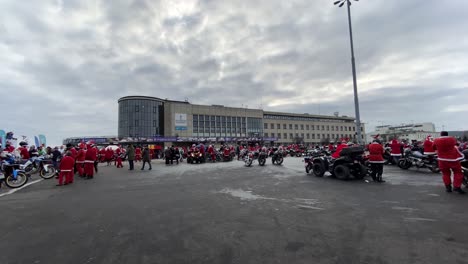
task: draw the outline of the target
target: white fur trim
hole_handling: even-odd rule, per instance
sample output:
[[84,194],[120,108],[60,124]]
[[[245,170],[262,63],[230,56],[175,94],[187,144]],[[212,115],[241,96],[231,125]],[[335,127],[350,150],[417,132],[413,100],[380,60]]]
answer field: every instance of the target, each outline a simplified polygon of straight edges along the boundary
[[396,156],[402,156],[402,154],[392,154],[390,155],[395,157]]
[[369,163],[375,163],[376,164],[385,163],[385,161],[369,161]]
[[424,152],[424,155],[433,155],[437,154],[437,152]]

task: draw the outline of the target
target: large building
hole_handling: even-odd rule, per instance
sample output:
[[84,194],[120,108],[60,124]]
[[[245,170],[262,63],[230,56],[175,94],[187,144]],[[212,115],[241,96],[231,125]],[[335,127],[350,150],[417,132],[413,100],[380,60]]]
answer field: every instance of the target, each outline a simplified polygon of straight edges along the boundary
[[[258,141],[273,142],[282,144],[293,143],[317,144],[336,141],[342,138],[356,140],[355,119],[350,117],[336,115],[332,116],[272,112],[255,109],[228,107],[221,105],[198,105],[183,101],[177,101],[144,96],[127,96],[119,99],[118,138],[154,138],[150,141],[175,141],[184,142],[207,141],[219,142],[234,141]],[[362,127],[363,135],[365,135],[364,125]]]
[[434,138],[438,137],[439,133],[435,129],[435,124],[428,122],[424,123],[405,124],[397,125],[385,125],[377,126],[374,132],[367,134],[371,137],[377,135],[384,141],[389,141],[394,138],[401,140],[405,140],[412,141],[414,140],[419,141],[424,141],[428,135],[432,136]]

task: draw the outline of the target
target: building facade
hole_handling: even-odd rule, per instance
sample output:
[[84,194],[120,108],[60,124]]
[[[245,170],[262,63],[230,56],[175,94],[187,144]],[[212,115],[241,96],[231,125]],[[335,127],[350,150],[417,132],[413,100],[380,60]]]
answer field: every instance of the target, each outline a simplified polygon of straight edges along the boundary
[[430,135],[435,138],[439,136],[439,134],[435,129],[435,124],[428,122],[424,123],[405,124],[399,125],[387,125],[377,126],[375,131],[369,134],[370,137],[377,135],[384,141],[389,141],[395,138],[401,140],[414,141],[412,140],[420,141],[424,141],[426,137]]
[[[132,138],[147,137],[166,138],[180,142],[207,141],[244,141],[248,139],[256,139],[252,141],[274,142],[278,144],[300,143],[309,144],[316,144],[334,142],[345,138],[351,141],[356,139],[355,119],[350,117],[336,115],[332,116],[287,113],[264,111],[260,109],[253,109],[230,107],[219,105],[202,105],[192,104],[186,101],[178,101],[142,96],[128,96],[119,99],[119,113],[118,138]],[[364,136],[365,134],[364,124],[361,128]]]

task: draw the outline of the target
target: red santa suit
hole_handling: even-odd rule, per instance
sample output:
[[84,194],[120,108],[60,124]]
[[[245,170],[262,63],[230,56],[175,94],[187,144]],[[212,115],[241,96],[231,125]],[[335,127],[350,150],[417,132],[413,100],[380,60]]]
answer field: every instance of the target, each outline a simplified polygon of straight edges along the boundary
[[139,148],[138,146],[135,150],[135,160],[136,162],[141,161],[142,157],[142,154],[140,146]]
[[332,158],[336,159],[340,157],[340,154],[341,150],[348,147],[346,143],[343,141],[339,146],[338,144],[336,151],[332,154]]
[[86,150],[84,165],[84,172],[87,176],[89,178],[93,178],[94,174],[94,163],[97,158],[97,152],[96,148],[93,148],[89,146],[87,152]]
[[64,177],[65,177],[65,184],[73,183],[73,170],[75,162],[75,160],[70,156],[66,156],[64,157],[63,157],[60,163],[60,171],[58,179],[58,185],[62,185]]
[[110,163],[114,154],[113,150],[109,147],[108,149],[107,147],[105,154],[105,158],[106,162]]
[[402,154],[402,144],[397,141],[399,140],[393,139],[390,144],[391,150],[391,156],[401,156]]
[[431,136],[428,136],[425,141],[424,144],[424,155],[435,155],[436,153],[433,146],[433,141]]
[[210,144],[207,150],[207,151],[211,157],[211,161],[214,161],[212,162],[216,161],[216,158],[213,146],[211,145]]
[[434,148],[437,149],[439,166],[443,176],[443,181],[446,186],[451,185],[451,171],[454,175],[453,183],[455,188],[460,188],[462,183],[463,178],[463,174],[461,168],[460,160],[464,160],[464,155],[460,152],[456,146],[456,142],[455,138],[447,136],[443,136],[436,139],[433,143]]
[[10,145],[6,147],[5,150],[6,151],[9,153],[15,152],[13,151],[16,149],[12,146]]
[[369,152],[369,157],[368,155],[369,161],[369,163],[384,163],[383,155],[384,151],[384,149],[382,145],[376,142],[372,142],[374,143],[369,144],[368,148]]
[[84,172],[83,165],[84,165],[85,157],[85,153],[86,153],[84,149],[80,149],[77,153],[76,158],[76,169],[79,175],[79,176],[83,176]]
[[74,159],[76,159],[78,151],[73,147],[70,149],[71,154],[72,153],[71,157]]
[[20,151],[21,158],[24,159],[29,159],[30,157],[30,155],[28,149],[25,147],[21,147],[17,149]]

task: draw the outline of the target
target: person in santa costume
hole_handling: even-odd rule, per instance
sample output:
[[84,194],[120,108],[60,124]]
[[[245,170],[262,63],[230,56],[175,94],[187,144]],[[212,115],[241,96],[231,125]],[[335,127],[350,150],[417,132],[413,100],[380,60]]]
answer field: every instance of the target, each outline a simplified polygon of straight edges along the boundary
[[380,182],[384,182],[386,181],[382,180],[383,169],[384,159],[383,157],[384,149],[379,140],[374,138],[373,143],[369,144],[368,148],[369,152],[369,162],[371,165],[371,176],[374,181]]
[[84,177],[84,169],[83,169],[85,158],[85,154],[86,152],[84,148],[84,144],[79,144],[78,147],[79,149],[76,156],[76,164],[75,166],[78,173],[80,177]]
[[97,159],[97,151],[95,147],[92,146],[94,145],[88,144],[87,149],[85,156],[84,167],[84,172],[87,178],[88,179],[92,179],[94,175],[94,164]]
[[391,141],[390,145],[391,151],[391,155],[393,159],[395,164],[398,164],[399,159],[401,158],[403,149],[403,145],[395,138]]
[[436,139],[433,144],[435,150],[437,150],[439,166],[443,176],[443,179],[447,192],[452,192],[452,184],[451,177],[452,171],[454,175],[453,184],[453,191],[457,192],[460,194],[466,194],[466,192],[461,189],[463,178],[463,174],[461,169],[461,165],[460,161],[464,159],[464,155],[460,152],[456,146],[457,142],[455,138],[448,136],[448,132],[442,130],[441,137]]
[[[73,173],[75,161],[72,156],[72,155],[71,151],[67,151],[65,156],[62,159],[60,163],[60,172],[58,178],[58,182],[57,186],[68,185],[66,184],[71,184],[73,183],[73,179],[74,173]],[[65,179],[65,183],[63,183],[64,177]]]
[[333,159],[336,159],[340,157],[340,154],[342,150],[343,149],[348,147],[347,142],[345,139],[342,139],[341,144],[338,145],[335,152],[331,155]]
[[207,150],[208,154],[210,155],[211,159],[212,162],[216,162],[216,157],[214,149],[212,145],[209,145],[209,146]]
[[424,155],[435,155],[436,153],[433,146],[433,139],[431,135],[428,135],[426,138],[426,139],[423,146],[424,148]]
[[139,162],[140,161],[141,163],[142,157],[142,151],[140,147],[138,145],[135,149],[135,162]]

